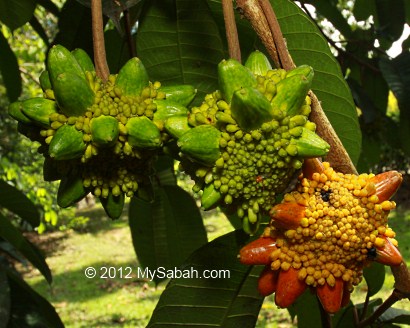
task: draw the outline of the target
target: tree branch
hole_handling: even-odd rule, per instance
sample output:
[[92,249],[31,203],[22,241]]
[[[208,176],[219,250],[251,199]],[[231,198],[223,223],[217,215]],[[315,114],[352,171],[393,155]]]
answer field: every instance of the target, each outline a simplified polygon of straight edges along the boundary
[[110,74],[106,58],[103,26],[103,22],[102,5],[101,0],[91,0],[92,24],[93,45],[94,55],[94,62],[96,70],[96,74],[105,82],[108,78],[109,74]]
[[282,69],[283,68],[286,70],[290,70],[296,67],[288,51],[287,47],[286,42],[281,31],[276,15],[269,1],[270,0],[259,0],[259,3],[266,18],[271,32],[273,37],[273,41],[277,49]]
[[234,11],[232,0],[222,0],[222,6],[225,25],[227,42],[228,44],[229,57],[235,59],[241,63],[241,53],[239,39],[235,20]]
[[249,20],[253,28],[265,46],[270,56],[274,63],[275,67],[280,68],[281,64],[278,55],[275,43],[273,41],[273,37],[266,18],[257,0],[237,0],[237,5],[240,9],[243,14],[245,18]]

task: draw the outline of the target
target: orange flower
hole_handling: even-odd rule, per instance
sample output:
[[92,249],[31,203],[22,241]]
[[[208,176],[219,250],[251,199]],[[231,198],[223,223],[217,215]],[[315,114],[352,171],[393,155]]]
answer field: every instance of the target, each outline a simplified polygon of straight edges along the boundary
[[387,220],[389,211],[395,208],[395,203],[389,200],[398,189],[402,181],[402,175],[394,170],[376,175],[370,174],[352,175],[335,172],[327,162],[322,163],[317,159],[305,160],[303,171],[295,190],[285,195],[282,203],[276,205],[270,210],[271,222],[264,232],[263,236],[242,248],[240,255],[241,262],[248,265],[266,265],[258,281],[258,290],[264,296],[275,293],[275,303],[280,307],[288,307],[310,286],[316,293],[324,309],[329,313],[335,313],[342,307],[348,304],[353,287],[361,281],[363,269],[371,260],[387,265],[399,265],[402,261],[395,238],[395,233],[388,227]]

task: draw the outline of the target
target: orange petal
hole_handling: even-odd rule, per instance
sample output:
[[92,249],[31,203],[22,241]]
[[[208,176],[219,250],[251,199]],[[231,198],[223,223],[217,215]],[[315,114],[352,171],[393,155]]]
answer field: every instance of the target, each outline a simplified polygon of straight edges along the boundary
[[305,290],[307,286],[303,280],[298,280],[298,270],[291,267],[286,271],[281,270],[278,277],[277,285],[275,295],[275,301],[276,305],[282,308],[286,308],[293,304],[296,300]]
[[311,158],[309,159],[305,159],[302,169],[303,175],[303,177],[312,180],[313,173],[323,173],[325,169],[321,161],[317,158]]
[[281,203],[276,205],[270,210],[269,214],[273,220],[272,224],[276,227],[280,229],[286,229],[284,230],[292,229],[296,229],[300,224],[301,220],[305,215],[306,207],[293,202],[289,202],[285,203]]
[[385,265],[392,266],[396,266],[400,265],[402,261],[403,261],[402,256],[397,247],[392,244],[388,238],[383,236],[378,236],[381,238],[385,239],[385,243],[383,247],[377,248],[376,249],[376,254],[375,261]]
[[341,307],[344,290],[344,284],[343,280],[339,278],[340,279],[336,279],[335,284],[333,287],[326,283],[316,288],[317,295],[325,311],[331,314],[333,314],[339,311]]
[[267,296],[275,292],[276,291],[278,276],[279,271],[275,271],[271,269],[270,265],[266,265],[260,276],[258,280],[258,289],[259,293],[263,296]]
[[276,242],[273,238],[267,237],[262,237],[255,240],[243,247],[240,251],[240,259],[241,263],[248,265],[265,265],[270,264],[271,260],[270,259],[270,255],[276,248]]
[[379,199],[379,203],[384,202],[382,201],[388,200],[394,195],[400,186],[403,180],[402,176],[399,172],[395,171],[390,171],[381,173],[368,180],[374,183],[376,188],[376,194]]

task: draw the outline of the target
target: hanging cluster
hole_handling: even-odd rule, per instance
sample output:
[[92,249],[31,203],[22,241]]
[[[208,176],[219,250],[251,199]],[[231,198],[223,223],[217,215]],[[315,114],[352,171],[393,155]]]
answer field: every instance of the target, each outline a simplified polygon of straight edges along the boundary
[[307,95],[313,76],[313,69],[308,66],[301,66],[288,72],[281,69],[272,69],[266,57],[261,52],[253,52],[244,66],[232,59],[222,61],[218,66],[219,90],[207,95],[200,107],[194,107],[189,111],[188,122],[184,122],[184,133],[177,137],[182,157],[181,161],[183,169],[189,173],[195,181],[194,192],[202,191],[202,207],[206,210],[219,205],[233,208],[243,221],[244,229],[250,233],[256,231],[262,213],[267,213],[276,200],[276,196],[286,188],[295,172],[300,169],[305,158],[324,156],[328,151],[329,145],[314,133],[316,125],[308,120],[310,109],[310,99]]
[[334,313],[348,303],[354,286],[361,281],[363,268],[370,260],[389,265],[399,265],[403,260],[398,250],[394,232],[388,227],[387,220],[389,211],[395,208],[395,203],[389,200],[400,186],[402,179],[401,174],[395,171],[391,171],[376,175],[370,174],[352,175],[335,172],[327,162],[322,163],[316,159],[310,159],[304,162],[303,172],[294,191],[286,194],[282,202],[272,207],[270,211],[271,222],[264,232],[263,236],[243,248],[240,253],[241,262],[245,264],[266,266],[259,279],[258,287],[261,294],[266,296],[275,292],[275,303],[281,307],[288,307],[309,287],[314,288],[325,310],[330,313]]
[[96,75],[93,63],[84,50],[78,49],[71,52],[58,44],[49,51],[47,59],[47,69],[40,75],[40,82],[45,96],[12,103],[9,108],[9,114],[19,121],[19,130],[33,140],[39,141],[45,158],[44,173],[46,180],[61,180],[57,200],[59,205],[63,207],[71,206],[91,192],[100,199],[109,217],[117,218],[121,214],[125,196],[132,197],[149,186],[153,160],[163,145],[170,137],[165,128],[165,122],[169,116],[187,115],[186,105],[190,104],[197,91],[190,86],[161,87],[160,82],[150,82],[146,71],[141,61],[137,58],[130,59],[121,69],[117,75],[110,75],[107,81],[103,81]]

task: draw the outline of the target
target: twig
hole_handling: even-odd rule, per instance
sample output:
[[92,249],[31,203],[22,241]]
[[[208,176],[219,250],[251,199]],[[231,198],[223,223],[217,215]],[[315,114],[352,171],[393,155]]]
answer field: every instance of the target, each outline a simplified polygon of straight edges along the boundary
[[356,327],[358,328],[365,327],[373,323],[374,322],[388,309],[396,302],[401,299],[400,294],[395,290],[393,290],[392,294],[367,318],[366,319],[359,322]]
[[364,304],[361,315],[360,314],[360,319],[361,321],[364,320],[367,314],[368,307],[370,298],[369,293],[369,289],[366,294],[366,296]]
[[103,26],[103,22],[102,5],[101,0],[91,0],[92,24],[93,43],[94,57],[94,61],[96,70],[96,74],[105,82],[108,78],[109,74],[110,74],[106,58]]
[[39,86],[40,86],[40,83],[37,77],[34,76],[31,72],[20,66],[19,69],[19,71],[25,75],[26,75],[35,83]]
[[269,1],[270,0],[259,0],[259,3],[266,18],[271,32],[273,37],[274,44],[276,45],[277,51],[279,55],[279,59],[281,63],[281,67],[286,70],[290,70],[296,67],[288,51],[285,40],[282,33],[275,13]]
[[265,46],[276,67],[280,68],[281,66],[277,51],[276,46],[273,40],[272,32],[270,30],[269,25],[264,14],[263,13],[262,9],[258,3],[258,0],[237,0],[237,7],[241,10],[243,14],[250,22],[253,28]]
[[404,261],[398,266],[392,266],[391,269],[393,275],[395,279],[395,284],[394,286],[396,290],[402,294],[402,298],[409,298],[410,296],[410,273]]
[[241,63],[241,53],[238,34],[235,20],[234,11],[232,0],[222,0],[222,6],[225,25],[227,41],[228,45],[229,57],[235,59]]
[[125,33],[127,42],[129,53],[131,57],[136,57],[136,50],[134,42],[131,31],[132,27],[130,21],[130,14],[128,9],[127,9],[123,11],[124,17]]

